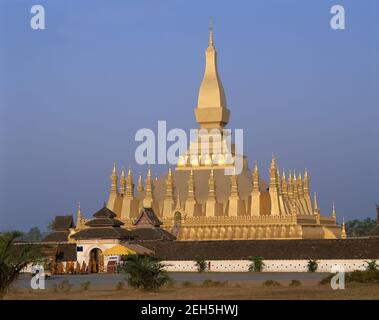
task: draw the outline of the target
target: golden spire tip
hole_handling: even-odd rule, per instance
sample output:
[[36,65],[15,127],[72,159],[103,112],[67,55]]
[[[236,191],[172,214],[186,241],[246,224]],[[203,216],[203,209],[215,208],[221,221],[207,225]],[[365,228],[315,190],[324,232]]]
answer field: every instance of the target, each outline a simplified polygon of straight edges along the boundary
[[213,46],[213,30],[212,21],[212,17],[210,17],[209,33],[209,46]]

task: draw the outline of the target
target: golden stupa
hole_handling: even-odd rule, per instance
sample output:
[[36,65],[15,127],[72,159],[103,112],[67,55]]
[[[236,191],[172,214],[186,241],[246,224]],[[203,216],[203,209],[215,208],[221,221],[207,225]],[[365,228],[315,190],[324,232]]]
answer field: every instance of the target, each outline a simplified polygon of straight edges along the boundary
[[[139,174],[137,185],[137,192],[134,191],[134,180],[130,167],[126,174],[123,168],[119,179],[115,164],[111,176],[111,187],[107,207],[117,214],[118,218],[125,223],[124,227],[130,228],[139,214],[142,207],[151,207],[163,223],[161,227],[175,235],[178,240],[233,240],[256,239],[298,239],[313,238],[326,239],[341,238],[341,228],[336,223],[335,207],[329,216],[321,216],[315,194],[312,205],[310,193],[309,176],[306,170],[301,174],[279,172],[275,157],[273,157],[270,165],[268,183],[262,179],[256,162],[252,171],[249,170],[247,158],[232,151],[233,156],[241,157],[243,166],[242,171],[238,174],[226,175],[224,170],[227,166],[222,150],[212,149],[203,162],[202,156],[188,152],[180,158],[174,172],[169,168],[167,175],[154,180],[149,166],[144,186]],[[217,69],[217,53],[213,43],[212,26],[210,26],[209,45],[206,50],[206,63],[204,77],[200,87],[197,106],[194,111],[202,137],[207,136],[212,129],[221,131],[229,121],[230,112],[227,107],[226,96]],[[199,150],[200,140],[191,143],[191,147]]]

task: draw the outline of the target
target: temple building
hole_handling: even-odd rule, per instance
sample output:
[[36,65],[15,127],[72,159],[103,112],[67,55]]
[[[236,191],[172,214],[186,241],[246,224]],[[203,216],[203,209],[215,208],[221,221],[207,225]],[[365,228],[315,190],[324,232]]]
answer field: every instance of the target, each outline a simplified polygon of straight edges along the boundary
[[[159,221],[150,221],[152,228],[148,232],[158,234],[153,228],[159,226],[178,240],[230,240],[257,239],[332,239],[341,238],[341,227],[336,222],[336,212],[334,206],[330,215],[321,215],[315,192],[311,199],[309,172],[305,170],[296,174],[294,170],[287,172],[280,169],[274,155],[269,166],[269,175],[266,180],[261,174],[260,167],[256,161],[250,171],[247,156],[239,154],[233,143],[229,148],[225,145],[226,138],[223,128],[228,124],[230,115],[224,90],[217,68],[217,54],[214,44],[211,26],[209,35],[204,76],[199,91],[197,105],[194,110],[196,120],[199,126],[197,140],[192,141],[187,152],[181,155],[175,168],[169,168],[167,174],[154,180],[149,166],[147,170],[147,174],[144,185],[141,174],[137,179],[137,190],[135,190],[135,179],[130,168],[126,171],[122,168],[119,176],[115,164],[112,171],[110,192],[107,207],[116,214],[116,218],[123,223],[119,228],[134,229],[137,219],[149,220],[150,211],[154,212]],[[225,170],[234,166],[228,159],[230,156],[241,160],[242,170],[227,175]],[[210,141],[209,153],[203,154],[202,141]],[[219,131],[221,143],[216,144],[212,137]],[[84,221],[78,223],[78,228],[86,228]],[[160,235],[164,238],[168,235],[159,230]],[[80,231],[74,238],[79,237]]]

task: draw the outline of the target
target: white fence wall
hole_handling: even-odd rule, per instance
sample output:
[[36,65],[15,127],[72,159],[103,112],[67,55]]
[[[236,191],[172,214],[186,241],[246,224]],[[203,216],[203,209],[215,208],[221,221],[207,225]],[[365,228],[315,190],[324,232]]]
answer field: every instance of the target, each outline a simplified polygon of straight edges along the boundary
[[[264,260],[265,268],[264,266],[263,272],[307,272],[307,268],[308,260]],[[365,259],[353,259],[349,260],[318,260],[318,267],[317,272],[331,272],[332,265],[338,265],[344,267],[345,271],[348,272],[356,270],[364,270],[367,264]],[[211,264],[210,272],[247,272],[251,261],[245,260],[210,260]],[[166,265],[166,270],[174,272],[191,272],[198,271],[194,261],[186,260],[188,261],[163,261]]]

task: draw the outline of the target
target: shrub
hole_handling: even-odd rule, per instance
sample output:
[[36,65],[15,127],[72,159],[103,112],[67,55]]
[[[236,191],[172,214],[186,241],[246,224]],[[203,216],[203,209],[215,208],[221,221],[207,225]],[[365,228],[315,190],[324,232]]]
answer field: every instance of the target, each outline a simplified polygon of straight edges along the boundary
[[197,268],[198,272],[204,272],[206,270],[207,264],[206,260],[202,258],[196,258],[195,263],[195,264]]
[[315,259],[309,259],[308,262],[307,266],[308,272],[313,272],[317,271],[318,267],[318,261]]
[[[379,283],[379,270],[367,270],[363,271],[357,270],[356,271],[350,272],[345,274],[345,281],[348,283],[354,282],[361,283],[372,283],[376,284]],[[331,274],[326,277],[320,281],[320,284],[330,284],[331,280],[336,274]]]
[[369,261],[364,261],[367,263],[366,270],[367,271],[376,271],[378,270],[378,266],[376,262],[378,260],[373,260]]
[[91,283],[90,281],[87,281],[81,284],[81,286],[82,290],[84,291],[88,291],[90,287]]
[[302,282],[298,280],[292,280],[289,285],[291,287],[297,287],[302,285]]
[[121,281],[117,283],[116,286],[116,290],[118,290],[119,291],[124,289],[125,283],[122,281]]
[[185,287],[189,287],[193,286],[193,283],[189,281],[184,281],[183,283],[182,281],[182,286]]
[[153,257],[141,255],[129,255],[126,260],[123,270],[127,275],[128,285],[134,288],[140,288],[146,290],[157,290],[169,281],[170,279],[166,270],[164,270],[165,265],[161,263],[159,259]]
[[356,271],[351,272],[346,275],[346,282],[350,282],[367,283],[379,283],[379,270],[370,270],[360,271],[356,270]]
[[268,280],[264,281],[262,285],[266,287],[275,287],[280,286],[280,283],[274,280]]
[[73,285],[68,282],[70,281],[66,280],[63,280],[59,283],[54,285],[54,291],[56,292],[60,291],[65,292],[69,292],[71,289]]
[[218,287],[225,286],[226,284],[226,282],[214,281],[210,279],[205,279],[202,284],[203,286],[208,287]]
[[249,266],[249,272],[261,272],[263,269],[265,265],[263,261],[263,257],[257,256],[253,256],[249,257],[249,259],[251,262]]

